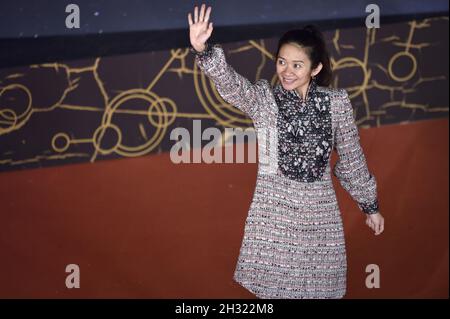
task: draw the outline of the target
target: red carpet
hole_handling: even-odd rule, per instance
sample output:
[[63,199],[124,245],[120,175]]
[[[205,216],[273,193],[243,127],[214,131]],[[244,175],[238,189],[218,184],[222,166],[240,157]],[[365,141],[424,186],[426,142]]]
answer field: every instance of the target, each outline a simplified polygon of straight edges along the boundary
[[[254,296],[233,281],[232,277],[243,233],[245,219],[254,190],[257,164],[172,164],[168,154],[130,159],[100,161],[94,164],[67,165],[48,168],[0,173],[1,230],[0,235],[0,298],[250,298]],[[349,264],[347,298],[448,298],[448,184],[449,143],[448,138],[448,118],[360,130],[361,139],[370,169],[377,178],[380,206],[386,222],[385,233],[376,237],[365,224],[364,216],[340,185],[334,180],[344,218]],[[369,264],[378,264],[381,274],[381,286],[378,290],[365,288],[365,267]],[[73,263],[80,266],[81,289],[67,289],[65,285],[65,266]],[[338,157],[333,153],[333,164]]]

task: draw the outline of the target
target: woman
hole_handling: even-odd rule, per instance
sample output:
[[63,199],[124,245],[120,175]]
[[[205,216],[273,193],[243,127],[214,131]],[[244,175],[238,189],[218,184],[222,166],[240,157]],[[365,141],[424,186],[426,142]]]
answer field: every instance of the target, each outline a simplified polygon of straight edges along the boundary
[[[204,3],[198,15],[198,7],[194,8],[194,21],[189,13],[191,51],[195,53],[195,60],[200,69],[212,80],[223,99],[248,115],[253,120],[259,143],[259,163],[256,187],[246,221],[243,240],[233,279],[260,298],[341,298],[345,295],[347,266],[345,240],[341,216],[332,182],[329,160],[332,150],[337,149],[339,159],[332,171],[366,215],[366,224],[378,235],[384,231],[384,219],[379,212],[375,177],[369,172],[361,146],[350,100],[345,90],[328,88],[331,76],[330,61],[322,35],[312,26],[289,31],[280,38],[276,58],[276,70],[280,83],[273,88],[265,78],[252,84],[226,63],[224,52],[220,45],[211,45],[207,42],[214,28],[209,21],[211,6],[205,11]],[[267,132],[271,134],[269,146],[269,152],[266,145]],[[271,169],[267,169],[264,163],[270,163]]]

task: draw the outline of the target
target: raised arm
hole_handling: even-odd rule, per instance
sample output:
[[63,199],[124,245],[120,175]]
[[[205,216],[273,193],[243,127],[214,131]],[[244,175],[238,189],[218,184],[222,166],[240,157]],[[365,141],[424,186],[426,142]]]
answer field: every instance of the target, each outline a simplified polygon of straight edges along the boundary
[[261,95],[263,91],[264,80],[260,80],[253,84],[247,79],[235,71],[234,68],[227,63],[224,51],[219,44],[212,45],[207,41],[213,31],[212,22],[208,24],[211,7],[209,7],[205,15],[205,6],[203,3],[199,18],[197,8],[195,6],[193,22],[190,12],[188,16],[190,31],[191,50],[195,55],[195,61],[201,70],[215,85],[218,92],[225,101],[242,111],[254,121],[260,114],[259,110]]
[[371,174],[367,166],[366,160],[360,143],[360,139],[357,127],[355,121],[352,106],[347,93],[345,90],[341,90],[337,103],[337,109],[338,123],[335,138],[335,143],[339,158],[333,170],[334,174],[339,180],[344,189],[348,192],[357,203],[362,212],[369,214],[377,214],[379,211],[377,195],[377,185],[375,177]]

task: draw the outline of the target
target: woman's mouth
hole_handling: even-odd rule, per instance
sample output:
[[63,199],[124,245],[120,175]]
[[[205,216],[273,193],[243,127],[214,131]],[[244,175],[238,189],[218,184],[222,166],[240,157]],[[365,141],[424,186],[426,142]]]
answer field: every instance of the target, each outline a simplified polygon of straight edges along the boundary
[[291,84],[297,80],[294,78],[288,78],[282,77],[283,82],[286,84]]

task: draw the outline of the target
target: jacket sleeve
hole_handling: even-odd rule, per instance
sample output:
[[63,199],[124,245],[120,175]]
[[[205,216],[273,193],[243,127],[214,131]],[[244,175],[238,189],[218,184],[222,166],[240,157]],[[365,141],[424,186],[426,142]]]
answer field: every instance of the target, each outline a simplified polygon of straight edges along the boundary
[[263,81],[268,81],[263,79],[253,83],[235,71],[233,67],[226,62],[224,51],[220,44],[211,44],[207,42],[207,46],[204,51],[200,52],[195,51],[191,45],[190,50],[195,56],[195,62],[203,73],[212,81],[221,97],[228,103],[240,110],[254,121],[260,114],[260,109],[261,92]]
[[345,90],[341,90],[338,95],[337,104],[337,123],[335,139],[335,143],[339,158],[333,169],[334,174],[338,179],[340,183],[343,187],[357,203],[361,211],[367,214],[374,214],[379,212],[377,193],[377,185],[375,177],[370,172],[367,166],[366,159],[360,144],[360,139],[357,126],[355,120],[353,110],[348,94]]

